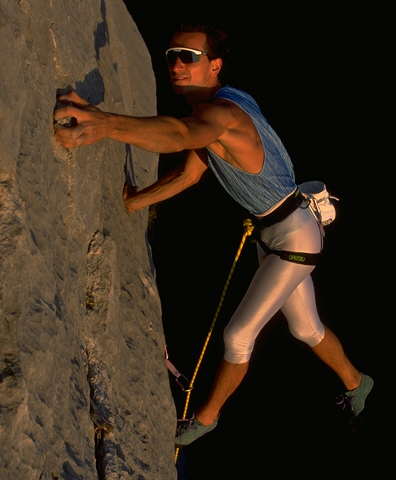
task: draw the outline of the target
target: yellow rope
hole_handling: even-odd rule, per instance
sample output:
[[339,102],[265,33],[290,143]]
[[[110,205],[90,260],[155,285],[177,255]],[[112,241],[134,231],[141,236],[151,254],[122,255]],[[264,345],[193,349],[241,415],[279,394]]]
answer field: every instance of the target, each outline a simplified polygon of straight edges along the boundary
[[[245,243],[247,237],[251,235],[254,229],[252,221],[248,217],[243,223],[245,230],[231,268],[222,292],[218,306],[215,313],[199,357],[192,377],[188,387],[186,390],[186,397],[182,419],[185,420],[187,416],[188,408],[193,387],[200,367],[202,362],[209,342],[211,337],[220,311],[233,274]],[[177,461],[180,448],[176,448],[175,457],[175,464]]]

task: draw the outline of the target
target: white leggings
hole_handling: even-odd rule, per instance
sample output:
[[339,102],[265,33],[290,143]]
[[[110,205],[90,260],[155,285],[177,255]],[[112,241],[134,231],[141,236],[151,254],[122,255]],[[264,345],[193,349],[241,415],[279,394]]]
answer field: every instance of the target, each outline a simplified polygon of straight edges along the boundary
[[[260,331],[275,314],[280,309],[288,322],[289,329],[293,336],[306,343],[311,347],[316,345],[324,338],[324,326],[320,320],[316,307],[315,296],[311,274],[315,266],[298,264],[283,260],[275,254],[266,255],[262,249],[258,246],[259,266],[245,295],[224,331],[225,352],[224,357],[226,361],[238,364],[248,362],[252,353],[255,341]],[[322,234],[316,219],[309,208],[300,207],[283,221],[263,229],[260,233],[262,241],[272,249],[314,253],[320,252],[322,247]]]

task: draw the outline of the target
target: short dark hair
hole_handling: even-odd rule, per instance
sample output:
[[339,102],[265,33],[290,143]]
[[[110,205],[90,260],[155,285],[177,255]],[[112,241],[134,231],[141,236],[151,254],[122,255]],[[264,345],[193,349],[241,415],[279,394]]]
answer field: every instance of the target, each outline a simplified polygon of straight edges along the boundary
[[223,61],[223,66],[219,76],[223,81],[227,68],[228,60],[230,53],[229,36],[225,29],[218,25],[199,23],[179,23],[173,31],[173,35],[177,33],[191,33],[193,32],[206,34],[207,42],[208,58],[211,60],[217,58],[221,58]]

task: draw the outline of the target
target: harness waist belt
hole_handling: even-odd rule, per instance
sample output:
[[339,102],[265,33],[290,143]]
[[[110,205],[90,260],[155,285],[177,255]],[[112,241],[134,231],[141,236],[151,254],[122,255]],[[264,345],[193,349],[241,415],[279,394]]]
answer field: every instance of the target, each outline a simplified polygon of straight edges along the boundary
[[315,253],[300,252],[294,251],[280,250],[276,250],[272,249],[265,244],[259,237],[255,239],[267,254],[273,254],[278,255],[282,259],[294,263],[308,265],[315,265],[318,263],[321,256],[321,252]]
[[261,217],[254,217],[253,221],[257,227],[261,228],[270,226],[283,220],[287,217],[299,207],[305,198],[301,192],[297,188],[296,191],[291,195],[277,208],[272,212],[265,216]]
[[268,255],[270,253],[278,255],[282,259],[294,263],[306,265],[316,265],[318,262],[322,252],[316,253],[299,252],[282,250],[274,250],[267,246],[261,239],[259,230],[265,227],[268,227],[285,219],[298,208],[305,199],[302,193],[297,188],[278,208],[266,216],[262,217],[254,217],[253,222],[257,228],[255,233],[254,238]]

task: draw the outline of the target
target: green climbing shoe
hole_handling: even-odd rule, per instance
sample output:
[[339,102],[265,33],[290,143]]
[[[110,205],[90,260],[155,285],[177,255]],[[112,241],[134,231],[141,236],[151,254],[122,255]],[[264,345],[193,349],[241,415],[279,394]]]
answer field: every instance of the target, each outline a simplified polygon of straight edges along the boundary
[[178,420],[175,443],[177,447],[181,447],[186,446],[190,444],[202,436],[211,431],[217,426],[217,420],[213,423],[207,426],[202,424],[194,417],[186,420]]
[[362,374],[360,385],[356,388],[345,392],[337,398],[336,402],[339,407],[343,410],[348,410],[353,417],[357,417],[363,410],[365,406],[366,399],[373,387],[374,383],[373,379],[369,375]]

